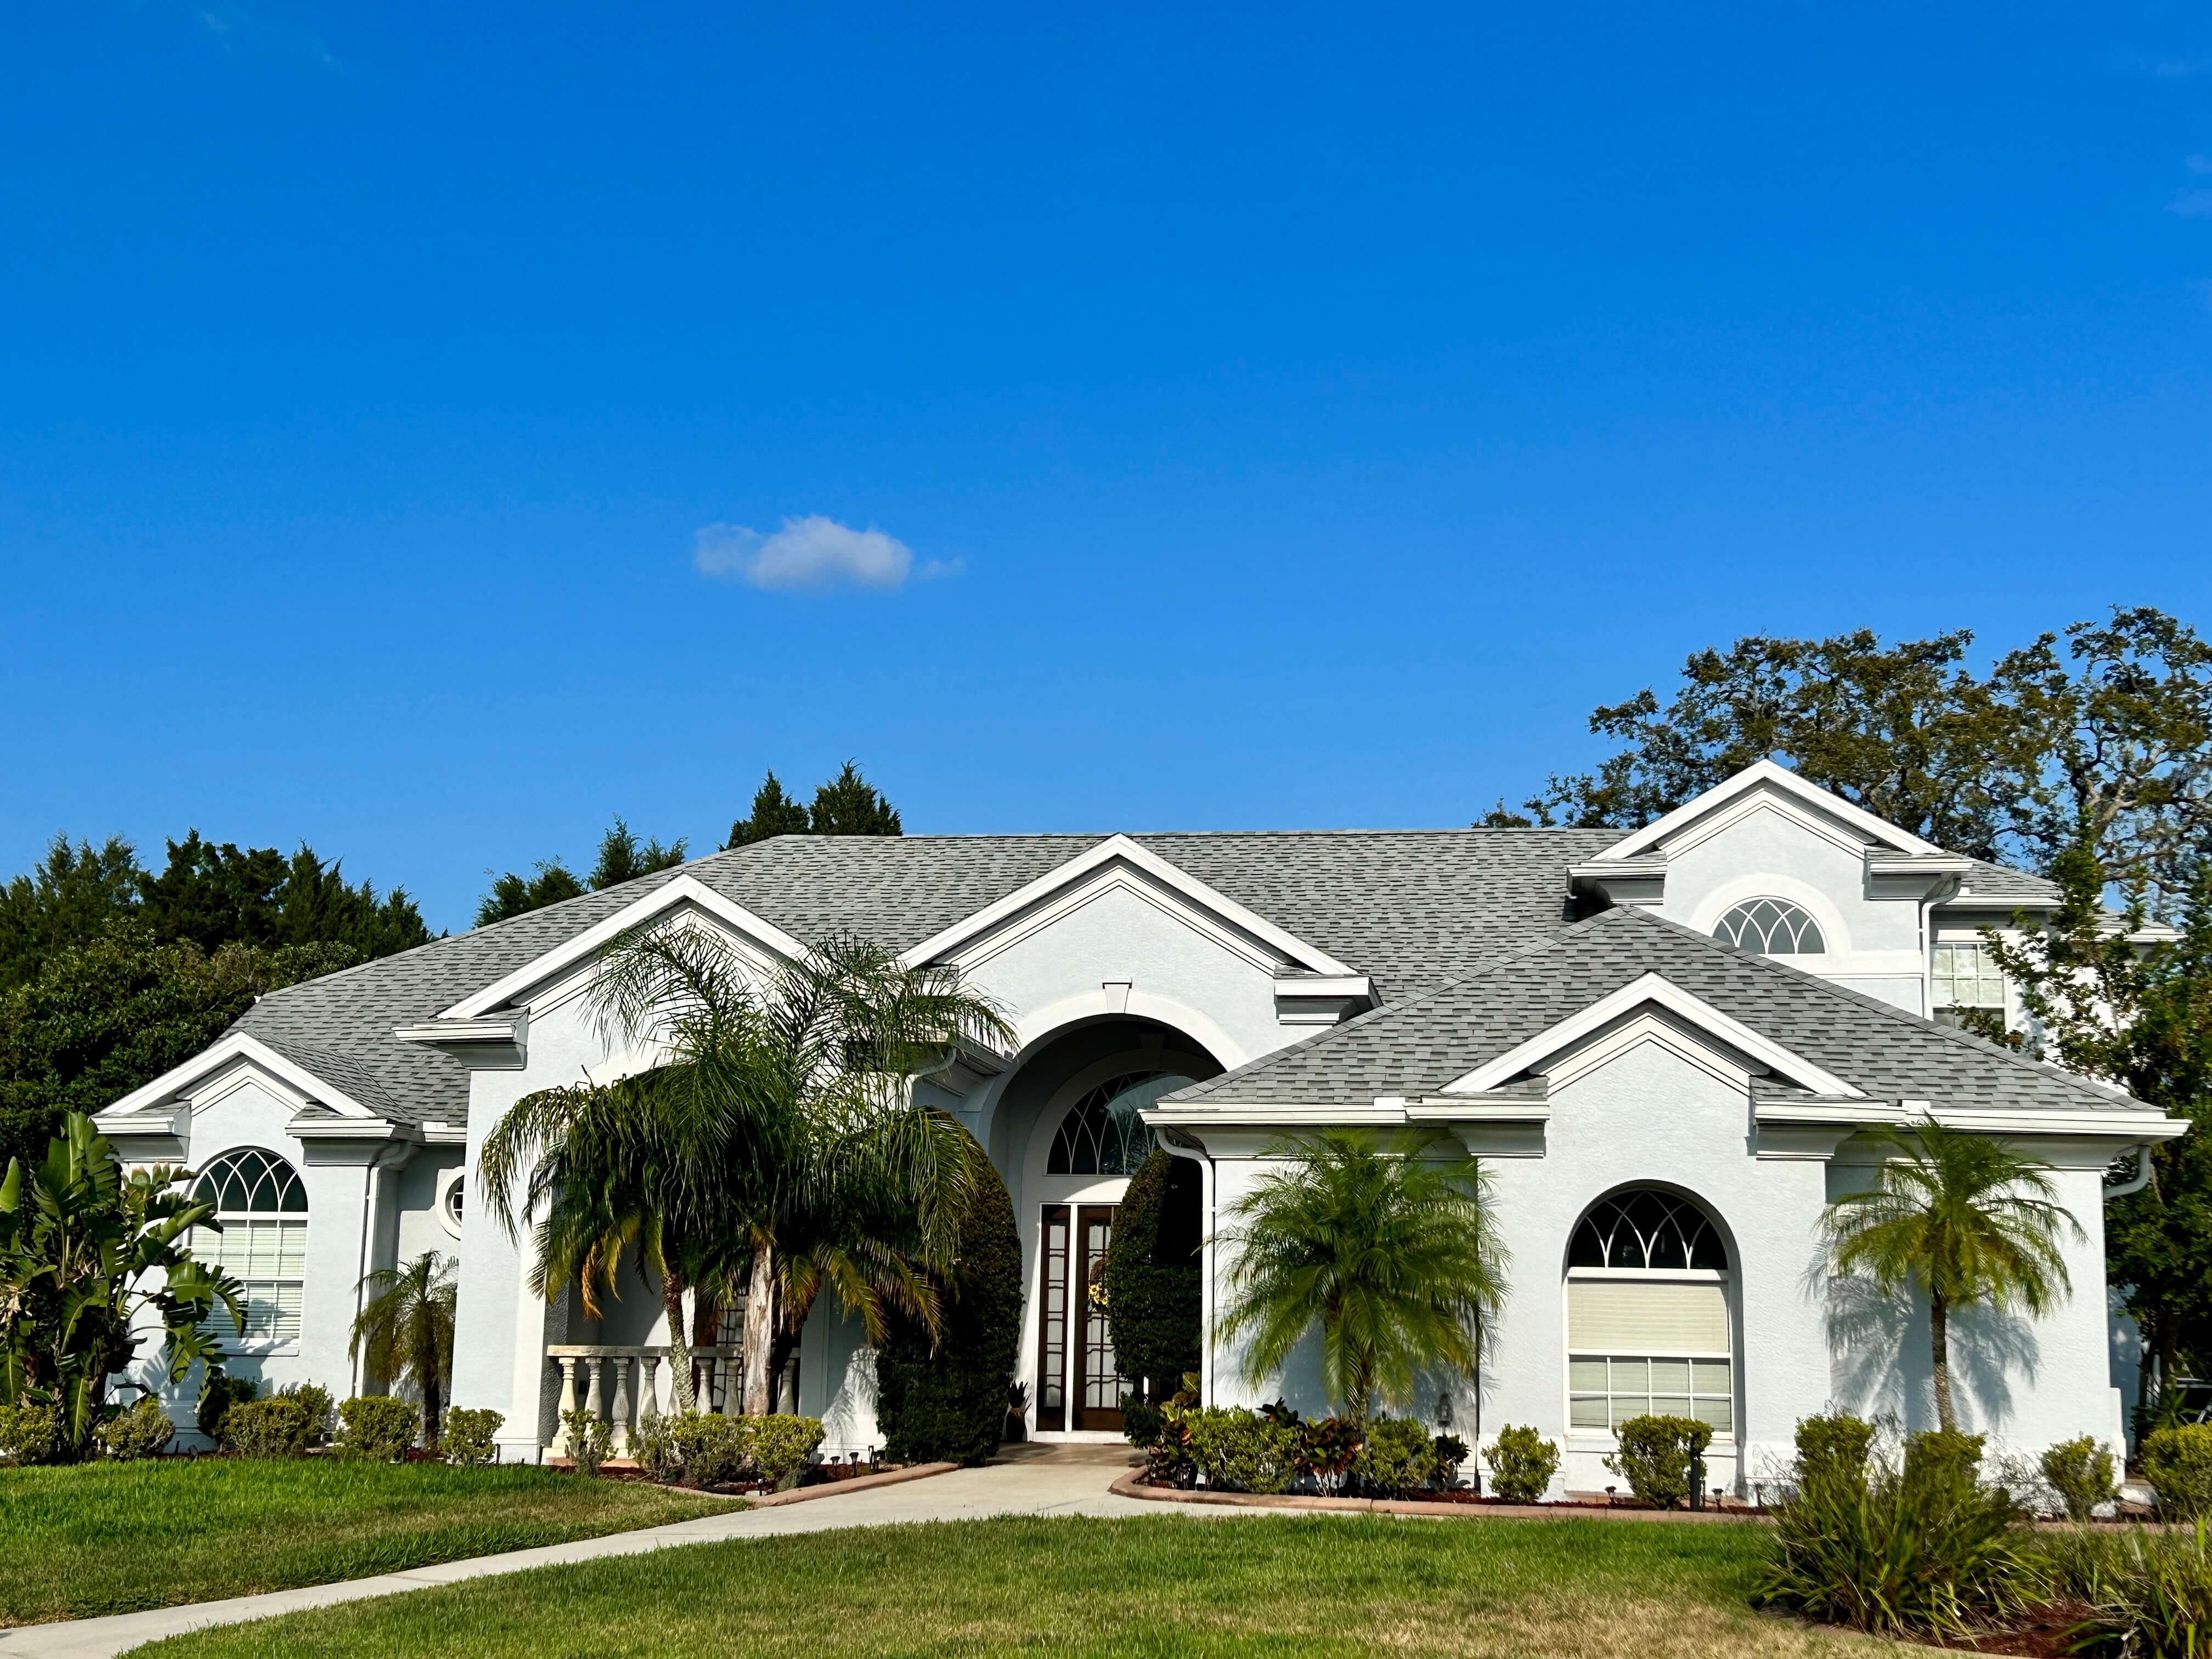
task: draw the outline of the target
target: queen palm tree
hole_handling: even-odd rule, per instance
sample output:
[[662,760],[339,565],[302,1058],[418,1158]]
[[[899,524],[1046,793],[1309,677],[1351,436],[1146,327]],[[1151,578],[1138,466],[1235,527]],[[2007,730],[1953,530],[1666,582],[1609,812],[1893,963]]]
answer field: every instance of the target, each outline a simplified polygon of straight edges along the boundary
[[423,1397],[424,1444],[435,1447],[440,1437],[442,1398],[451,1370],[454,1338],[457,1261],[432,1250],[398,1267],[376,1269],[361,1279],[356,1289],[368,1297],[354,1323],[349,1355],[366,1358],[368,1370],[390,1382],[411,1382]]
[[1481,1332],[1503,1304],[1505,1257],[1486,1199],[1486,1181],[1476,1163],[1432,1132],[1387,1139],[1355,1131],[1330,1131],[1274,1149],[1287,1160],[1228,1208],[1225,1239],[1239,1248],[1231,1298],[1220,1321],[1224,1335],[1251,1334],[1243,1365],[1249,1381],[1264,1383],[1318,1324],[1324,1383],[1350,1419],[1364,1425],[1376,1401],[1411,1401],[1426,1373],[1441,1367],[1473,1376],[1480,1359]]
[[[660,1062],[618,1082],[544,1091],[519,1102],[489,1138],[479,1164],[495,1211],[513,1231],[523,1215],[537,1215],[535,1287],[548,1296],[580,1275],[590,1310],[632,1244],[641,1269],[658,1273],[668,1310],[679,1410],[694,1404],[682,1332],[684,1289],[745,1284],[744,1410],[757,1415],[769,1410],[780,1297],[787,1283],[800,1315],[824,1282],[875,1326],[886,1300],[935,1325],[930,1276],[949,1267],[978,1146],[954,1120],[915,1102],[912,1083],[953,1062],[963,1045],[1010,1043],[1013,1033],[990,1003],[966,990],[952,969],[908,966],[885,947],[835,938],[772,969],[761,969],[718,933],[665,923],[627,934],[610,947],[591,997],[602,1030]],[[886,1224],[857,1228],[863,1210]]]
[[1941,1429],[1954,1431],[1948,1328],[1954,1310],[1976,1306],[2043,1313],[2071,1289],[2059,1244],[2061,1236],[2084,1237],[2072,1213],[2058,1203],[2047,1164],[2023,1156],[1993,1139],[1945,1127],[1929,1117],[1901,1130],[1881,1129],[1871,1137],[1894,1153],[1881,1164],[1873,1187],[1835,1200],[1825,1210],[1822,1225],[1834,1272],[1870,1279],[1886,1295],[1911,1288],[1925,1296],[1929,1308],[1935,1400]]

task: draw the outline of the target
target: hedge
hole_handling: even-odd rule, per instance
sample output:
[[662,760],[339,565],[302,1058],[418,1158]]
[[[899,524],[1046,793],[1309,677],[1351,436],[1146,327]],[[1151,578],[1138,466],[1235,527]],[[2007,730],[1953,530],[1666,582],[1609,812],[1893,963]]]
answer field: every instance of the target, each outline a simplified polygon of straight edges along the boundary
[[1200,1250],[1202,1235],[1199,1172],[1196,1164],[1158,1148],[1139,1164],[1115,1213],[1103,1274],[1109,1327],[1119,1370],[1124,1377],[1146,1379],[1144,1397],[1155,1400],[1172,1392],[1176,1380],[1201,1368]]
[[980,1155],[978,1185],[961,1224],[957,1273],[945,1291],[939,1340],[933,1352],[928,1333],[919,1322],[896,1312],[889,1317],[886,1340],[877,1353],[878,1419],[890,1461],[981,1463],[998,1449],[1006,1419],[1009,1386],[1018,1356],[1022,1280],[1020,1246],[1008,1191],[994,1169]]

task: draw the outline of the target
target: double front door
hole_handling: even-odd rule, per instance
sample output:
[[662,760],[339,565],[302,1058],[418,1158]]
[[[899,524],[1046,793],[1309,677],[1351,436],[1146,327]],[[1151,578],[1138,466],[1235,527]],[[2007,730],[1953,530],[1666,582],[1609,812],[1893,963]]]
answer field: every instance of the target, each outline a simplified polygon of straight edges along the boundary
[[1042,1256],[1036,1425],[1040,1431],[1082,1430],[1119,1431],[1123,1425],[1118,1401],[1129,1386],[1118,1373],[1105,1311],[1103,1275],[1115,1206],[1107,1205],[1043,1206],[1040,1234]]

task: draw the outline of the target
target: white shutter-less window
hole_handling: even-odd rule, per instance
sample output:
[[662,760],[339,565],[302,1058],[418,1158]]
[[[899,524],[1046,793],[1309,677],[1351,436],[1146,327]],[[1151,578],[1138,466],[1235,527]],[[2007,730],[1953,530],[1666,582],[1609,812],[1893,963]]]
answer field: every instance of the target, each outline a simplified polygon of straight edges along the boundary
[[1577,1352],[1655,1353],[1727,1353],[1730,1347],[1725,1286],[1719,1282],[1645,1281],[1577,1279],[1568,1281],[1569,1347]]

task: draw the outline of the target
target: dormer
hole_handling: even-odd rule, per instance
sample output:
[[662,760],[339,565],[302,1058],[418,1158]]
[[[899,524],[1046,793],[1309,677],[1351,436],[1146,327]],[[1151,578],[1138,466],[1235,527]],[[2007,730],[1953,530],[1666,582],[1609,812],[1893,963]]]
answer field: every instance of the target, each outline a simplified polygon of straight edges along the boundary
[[1975,864],[1909,834],[1769,761],[1761,761],[1571,870],[1577,891],[1609,903],[1632,905],[1916,1012],[1926,1013],[1929,908],[1955,892]]

